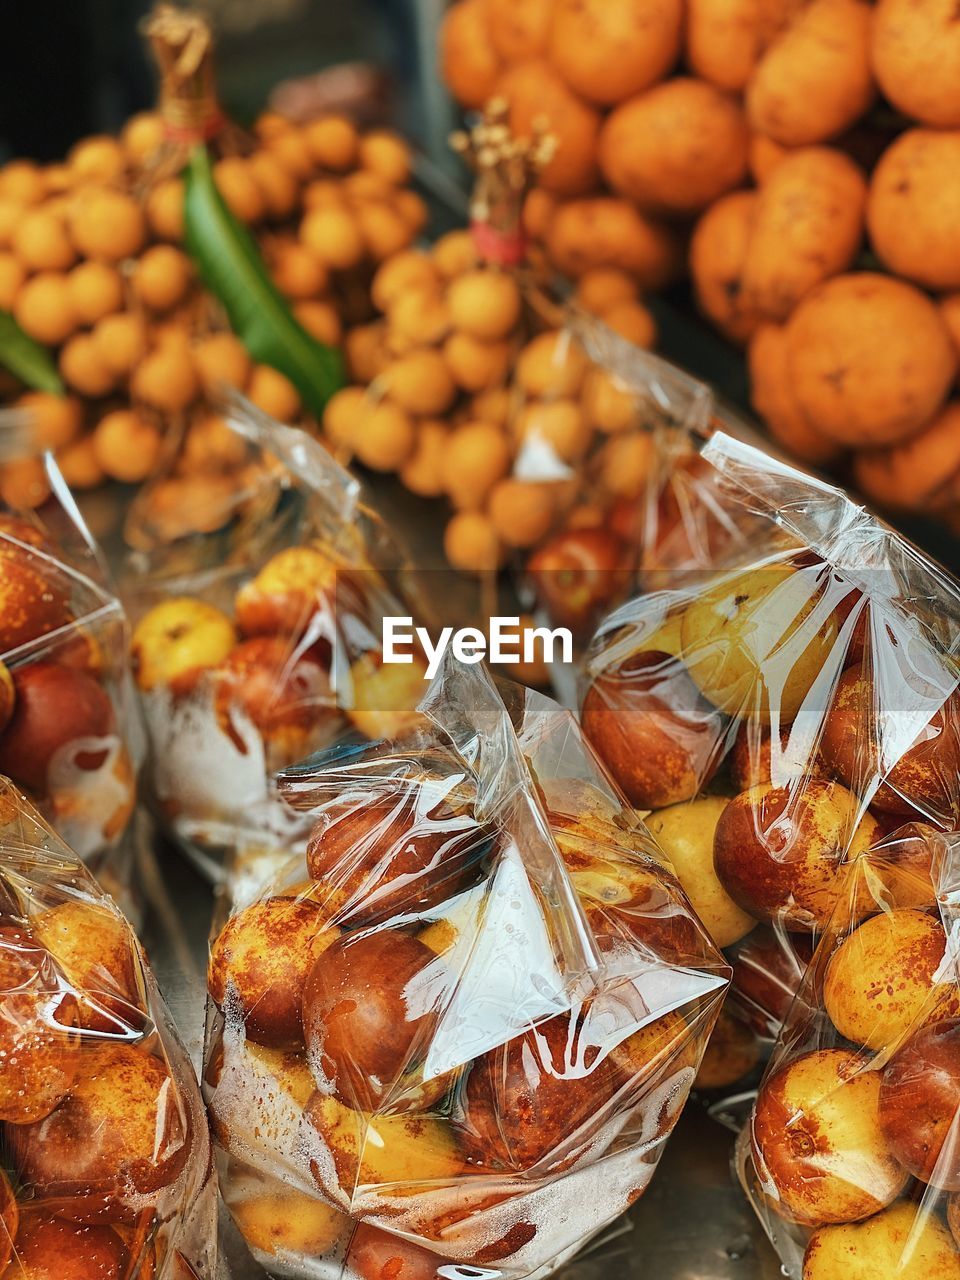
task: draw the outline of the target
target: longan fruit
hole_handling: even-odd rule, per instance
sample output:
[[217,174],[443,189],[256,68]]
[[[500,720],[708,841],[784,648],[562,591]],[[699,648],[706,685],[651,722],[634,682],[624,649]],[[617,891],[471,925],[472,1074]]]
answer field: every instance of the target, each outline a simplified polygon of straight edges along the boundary
[[639,497],[646,485],[653,459],[653,443],[649,433],[641,430],[623,433],[613,436],[604,447],[601,460],[602,478],[605,487],[612,495],[633,498]]
[[468,230],[456,230],[444,234],[433,244],[432,255],[434,263],[441,274],[448,279],[453,279],[473,269],[478,263],[478,254],[472,233]]
[[134,198],[121,192],[103,189],[84,193],[72,208],[70,219],[70,232],[76,245],[84,256],[114,263],[136,255],[142,247],[146,236],[146,224],[143,210]]
[[93,431],[93,452],[98,465],[108,477],[124,483],[139,483],[152,473],[159,458],[162,443],[159,431],[134,410],[122,409],[104,415]]
[[129,162],[137,168],[143,168],[163,144],[165,137],[165,128],[162,116],[157,112],[145,111],[132,116],[121,131],[120,140]]
[[410,288],[393,299],[387,311],[388,328],[392,339],[399,337],[418,345],[431,345],[441,342],[450,329],[450,314],[444,299],[440,294],[430,289]]
[[67,383],[85,396],[95,398],[105,395],[115,388],[117,381],[117,376],[102,356],[98,344],[90,333],[80,333],[69,339],[60,352],[59,366],[61,374]]
[[440,277],[429,254],[419,249],[406,249],[391,257],[377,268],[371,283],[371,298],[375,306],[382,312],[388,311],[391,304],[411,291],[439,291]]
[[608,310],[603,317],[603,322],[616,333],[636,346],[650,348],[655,344],[657,336],[656,322],[648,309],[640,302],[627,302],[617,304]]
[[105,476],[96,459],[94,452],[92,435],[85,435],[56,451],[57,464],[65,480],[71,489],[84,490],[95,488],[104,482]]
[[152,231],[158,239],[181,242],[184,232],[184,184],[182,179],[174,177],[159,182],[147,195],[145,205],[147,218]]
[[0,196],[15,201],[24,206],[29,206],[40,203],[45,197],[47,193],[46,181],[41,170],[32,160],[15,160],[0,168]]
[[320,260],[333,270],[348,270],[358,264],[364,256],[364,241],[356,221],[346,209],[330,206],[317,208],[308,212],[301,223],[300,237],[303,242]]
[[27,277],[27,273],[20,259],[12,253],[6,252],[0,252],[0,310],[9,311],[13,309],[16,297]]
[[140,257],[133,279],[133,288],[140,300],[147,308],[156,312],[165,312],[178,305],[185,298],[193,279],[193,268],[190,259],[179,249],[171,245],[163,244],[151,247]]
[[581,406],[585,419],[590,426],[606,434],[615,434],[635,424],[638,417],[637,398],[630,388],[605,369],[593,365],[586,374],[581,393]]
[[296,210],[299,197],[299,185],[296,178],[277,155],[264,149],[249,156],[248,163],[251,174],[262,195],[268,217],[275,219],[286,219]]
[[303,208],[309,211],[318,208],[331,208],[346,209],[347,205],[343,185],[339,179],[314,179],[304,188],[301,197]]
[[43,392],[29,391],[20,396],[16,402],[16,407],[28,411],[31,416],[31,432],[34,443],[41,449],[58,449],[68,444],[78,436],[83,426],[83,409],[81,403],[76,397],[55,395]]
[[216,414],[208,414],[192,422],[184,440],[182,455],[183,463],[188,470],[230,470],[242,466],[247,458],[247,445],[245,440],[229,426],[225,419]]
[[82,140],[75,145],[68,154],[67,164],[77,180],[108,184],[119,181],[125,175],[126,159],[123,148],[117,140],[107,135],[97,135]]
[[412,453],[400,472],[400,480],[408,490],[422,497],[439,497],[443,492],[443,465],[449,433],[444,422],[436,419],[423,419],[416,425],[416,442]]
[[508,473],[512,460],[512,452],[504,433],[495,425],[475,421],[458,428],[449,435],[442,463],[443,487],[454,506],[460,509],[478,509],[483,507],[492,487]]
[[194,363],[204,391],[210,397],[216,396],[222,383],[244,391],[250,377],[252,363],[243,343],[233,333],[223,332],[211,334],[198,340],[193,349]]
[[373,172],[394,186],[399,187],[407,183],[411,173],[411,155],[409,147],[405,140],[395,133],[387,130],[373,130],[361,137],[359,145],[359,161],[362,168]]
[[388,472],[397,470],[403,466],[412,453],[416,442],[416,431],[410,415],[399,405],[384,401],[371,405],[365,414],[354,439],[354,450],[358,459],[365,465],[374,470]]
[[453,322],[458,329],[484,341],[496,341],[508,337],[518,323],[521,313],[521,301],[519,289],[515,280],[511,275],[490,269],[480,268],[465,273],[452,281],[447,289],[447,300]]
[[281,422],[289,423],[294,421],[299,417],[301,410],[301,401],[299,393],[294,385],[285,375],[268,365],[258,364],[253,367],[246,394],[250,401],[264,412]]
[[0,197],[0,246],[6,248],[10,246],[15,232],[24,213],[26,206],[21,202],[4,197]]
[[399,212],[384,201],[363,201],[355,210],[355,217],[367,251],[374,261],[381,262],[408,246],[414,235],[410,225]]
[[512,412],[512,398],[510,390],[504,386],[499,386],[492,389],[481,391],[473,396],[470,408],[470,414],[474,419],[491,423],[498,426],[506,426],[510,420]]
[[64,273],[45,272],[28,279],[19,290],[14,303],[14,315],[21,328],[30,336],[47,345],[56,346],[63,342],[77,328],[77,318],[73,309],[67,277]]
[[44,206],[25,211],[14,233],[12,242],[13,250],[30,271],[63,271],[71,267],[76,260],[76,250],[61,219]]
[[351,449],[364,421],[365,416],[371,409],[373,404],[364,388],[359,386],[347,386],[335,393],[326,404],[322,421],[323,430],[332,442],[336,445]]
[[392,201],[393,206],[407,225],[412,235],[418,235],[426,226],[429,221],[429,210],[427,204],[419,194],[409,189],[400,189],[393,194]]
[[527,395],[533,397],[576,397],[588,367],[588,359],[579,341],[568,330],[553,330],[538,335],[525,345],[518,358],[516,368],[516,381]]
[[159,346],[147,356],[131,374],[131,390],[133,397],[163,412],[176,413],[185,410],[200,394],[201,384],[190,353],[185,345],[173,342]]
[[256,136],[265,143],[295,128],[294,124],[290,119],[279,112],[267,110],[259,115],[254,123],[253,130]]
[[495,571],[502,565],[504,557],[504,549],[491,519],[480,511],[463,511],[454,515],[445,528],[443,542],[445,555],[452,566],[464,572],[478,573]]
[[271,274],[276,285],[285,296],[292,300],[302,300],[312,298],[323,291],[328,281],[327,268],[307,246],[297,241],[279,243],[274,250],[271,262]]
[[271,154],[296,178],[301,181],[309,178],[314,174],[315,162],[303,131],[295,127],[269,140],[267,145]]
[[296,303],[293,309],[294,316],[303,328],[317,341],[328,346],[340,346],[343,337],[342,324],[336,309],[332,303],[320,300],[307,300]]
[[344,343],[345,353],[350,374],[355,381],[368,384],[378,377],[386,362],[385,331],[382,322],[374,322],[369,324],[356,326],[346,332]]
[[579,279],[575,295],[576,302],[588,312],[601,317],[615,305],[637,301],[637,287],[635,281],[624,272],[612,267],[598,267],[587,270]]
[[146,325],[141,317],[128,313],[119,313],[106,316],[95,324],[91,335],[103,362],[109,366],[118,377],[128,376],[146,354],[148,343]]
[[25,457],[8,461],[0,469],[0,499],[10,507],[34,509],[40,507],[51,494],[50,484],[43,461],[37,457]]
[[566,462],[580,461],[588,449],[592,433],[578,404],[568,399],[557,399],[546,402],[529,404],[520,414],[517,427],[519,438],[525,442],[533,438],[547,443],[560,459]]
[[65,163],[46,165],[43,172],[48,194],[54,196],[63,194],[70,190],[75,184],[74,175]]
[[262,219],[266,211],[266,203],[252,170],[246,160],[237,156],[229,156],[217,161],[213,170],[215,184],[221,196],[235,217],[242,222],[250,224]]
[[511,477],[500,481],[491,491],[488,507],[488,515],[497,535],[507,546],[525,548],[535,545],[547,534],[554,519],[554,498],[547,485],[522,481]]
[[465,391],[475,393],[485,391],[503,384],[509,372],[512,350],[509,341],[486,342],[460,331],[450,334],[443,345],[443,353],[455,381]]
[[81,324],[94,325],[103,318],[121,310],[124,302],[123,281],[118,271],[110,264],[98,261],[87,261],[79,264],[70,272],[67,278],[70,299],[75,315]]
[[315,163],[322,168],[339,172],[350,170],[357,158],[359,139],[356,127],[347,117],[336,115],[330,115],[308,122],[303,131],[307,146]]
[[431,349],[414,351],[393,361],[381,374],[384,387],[392,400],[408,412],[416,415],[433,416],[442,415],[450,408],[456,396],[456,387],[446,362],[440,353]]

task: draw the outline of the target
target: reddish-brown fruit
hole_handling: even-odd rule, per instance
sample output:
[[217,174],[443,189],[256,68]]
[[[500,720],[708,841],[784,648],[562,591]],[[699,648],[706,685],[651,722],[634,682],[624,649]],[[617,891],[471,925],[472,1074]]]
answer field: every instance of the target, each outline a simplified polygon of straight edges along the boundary
[[275,634],[302,634],[317,614],[334,609],[336,593],[337,566],[325,553],[310,547],[291,547],[275,555],[250,582],[241,587],[236,596],[235,615],[238,628],[244,635]]
[[880,1120],[885,1138],[895,1156],[912,1175],[943,1190],[960,1191],[960,1152],[952,1135],[960,1112],[960,1020],[952,1019],[924,1027],[901,1048],[884,1069],[880,1093]]
[[757,1034],[768,1039],[775,1039],[798,991],[813,953],[812,939],[808,935],[794,934],[782,939],[771,928],[761,927],[752,932],[740,947],[734,960],[731,998],[746,1017]]
[[560,531],[535,552],[528,565],[538,598],[546,608],[552,621],[581,631],[592,627],[601,611],[606,612],[629,582],[628,551],[616,534],[604,528],[579,528]]
[[18,1280],[124,1280],[129,1273],[130,1259],[126,1246],[118,1233],[109,1226],[85,1226],[56,1217],[49,1216],[32,1207],[22,1215],[16,1239],[16,1263],[13,1270]]
[[[367,1223],[360,1223],[352,1236],[346,1258],[346,1266],[363,1280],[436,1280],[438,1269],[446,1265],[443,1257],[406,1240],[389,1234]],[[453,1264],[447,1264],[455,1271]]]
[[6,653],[60,628],[71,620],[66,585],[58,579],[48,562],[9,543],[0,541],[0,652]]
[[[112,704],[103,687],[86,672],[55,662],[36,662],[13,672],[16,700],[13,717],[0,739],[0,770],[32,790],[43,793],[48,784],[48,772],[52,759],[60,749],[78,740],[103,738],[114,731],[115,719]],[[78,753],[74,762],[80,769],[96,769],[103,763],[106,751],[92,746],[90,750]]]
[[[744,791],[754,786],[772,783],[772,742],[770,729],[756,728],[746,721],[739,730],[728,759],[731,778],[738,791]],[[823,778],[827,776],[826,767],[819,753],[815,752],[812,757],[797,761],[779,754],[776,769],[778,786],[799,776],[798,765],[804,777]],[[791,730],[785,727],[779,733],[781,754],[787,752]]]

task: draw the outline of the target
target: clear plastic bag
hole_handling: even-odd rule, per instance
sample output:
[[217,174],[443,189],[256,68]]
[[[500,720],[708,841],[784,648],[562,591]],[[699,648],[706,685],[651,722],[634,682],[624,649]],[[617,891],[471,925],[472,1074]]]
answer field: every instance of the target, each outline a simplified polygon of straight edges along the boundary
[[0,770],[25,789],[63,838],[119,896],[129,887],[130,858],[128,832],[136,801],[136,776],[144,754],[143,733],[127,668],[128,623],[98,550],[51,455],[41,459],[50,489],[49,499],[36,511],[3,508],[0,520]]
[[229,422],[247,449],[244,487],[215,497],[205,532],[172,536],[149,486],[132,507],[128,540],[135,549],[128,564],[129,594],[136,615],[131,654],[151,740],[149,776],[152,801],[163,822],[213,878],[220,878],[225,852],[232,854],[236,884],[257,882],[265,866],[304,845],[307,825],[281,799],[274,784],[277,771],[338,740],[402,736],[423,686],[421,661],[387,666],[382,661],[382,619],[388,615],[421,616],[415,581],[391,535],[362,501],[358,483],[307,434],[278,424],[238,397],[230,401]]
[[[624,606],[601,625],[587,659],[582,714],[585,733],[662,845],[716,943],[725,949],[744,947],[745,1010],[766,1039],[775,1034],[811,950],[832,915],[847,865],[861,853],[919,822],[947,832],[960,825],[960,702],[957,659],[960,588],[946,573],[841,492],[720,433],[705,446],[702,457],[719,473],[714,489],[735,521],[744,513],[768,526],[765,543],[752,534],[749,556],[709,576],[700,571]],[[902,838],[890,845],[906,857],[911,843]],[[753,938],[758,921],[772,931]]]
[[841,1274],[908,1280],[960,1276],[960,1149],[957,1138],[960,1103],[960,987],[958,983],[956,893],[959,839],[919,824],[872,847],[847,869],[837,907],[821,938],[764,1077],[751,1118],[738,1143],[737,1166],[743,1185],[791,1277],[801,1280],[829,1280]]
[[[541,695],[511,689],[505,702],[484,671],[447,660],[420,703],[419,730],[400,747],[383,744],[335,751],[288,771],[281,783],[290,803],[314,823],[310,843],[259,900],[233,914],[211,946],[205,1083],[227,1204],[261,1262],[290,1276],[374,1277],[394,1257],[423,1267],[422,1274],[547,1275],[603,1229],[644,1191],[687,1095],[730,973],[708,940],[654,842],[600,769],[569,714]],[[272,1205],[294,1204],[271,1236],[262,1229]]]
[[141,1275],[163,1280],[213,1280],[216,1264],[216,1191],[209,1134],[196,1078],[129,924],[77,858],[9,781],[0,778],[0,1109],[3,1121],[3,1170],[0,1174],[0,1263],[11,1280],[50,1274],[118,1280]]

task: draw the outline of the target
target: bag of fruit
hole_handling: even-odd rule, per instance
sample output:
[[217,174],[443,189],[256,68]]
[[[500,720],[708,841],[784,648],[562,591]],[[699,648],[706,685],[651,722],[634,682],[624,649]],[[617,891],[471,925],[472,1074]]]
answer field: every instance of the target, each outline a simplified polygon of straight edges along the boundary
[[[960,587],[940,568],[836,489],[719,433],[705,447],[702,455],[723,481],[716,491],[735,520],[745,511],[768,524],[767,545],[752,541],[750,560],[633,601],[605,620],[588,654],[582,712],[584,732],[634,806],[643,812],[716,944],[728,950],[749,936],[743,974],[754,1010],[772,1031],[783,1015],[811,946],[832,915],[847,862],[917,821],[946,832],[960,828],[960,674],[955,657]],[[774,931],[751,939],[759,921]],[[891,845],[907,853],[909,840]]]
[[135,806],[137,772],[143,756],[142,730],[127,669],[128,624],[100,554],[51,455],[37,459],[49,496],[37,510],[0,505],[0,770],[24,788],[64,839],[119,896],[129,885],[128,830]]
[[286,805],[274,785],[277,771],[346,736],[361,741],[403,734],[423,687],[423,666],[417,654],[408,665],[382,663],[383,617],[421,615],[413,581],[394,539],[363,502],[358,483],[304,432],[280,425],[237,396],[228,403],[227,417],[247,453],[242,487],[210,496],[202,531],[171,538],[148,486],[134,505],[130,528],[129,590],[135,613],[131,655],[151,741],[149,778],[152,800],[163,823],[213,879],[223,875],[223,853],[232,852],[237,886],[247,871],[257,880],[259,861],[303,847],[309,824]]
[[960,1109],[960,971],[957,960],[955,896],[958,838],[919,824],[864,853],[848,869],[835,910],[822,935],[762,1083],[750,1121],[739,1139],[737,1165],[741,1180],[784,1264],[784,1272],[797,1280],[832,1280],[842,1273],[905,1280],[960,1276],[960,1155],[957,1138]]
[[313,824],[309,843],[258,900],[234,913],[211,946],[205,1085],[227,1204],[260,1260],[291,1275],[377,1278],[413,1266],[424,1276],[465,1268],[514,1277],[548,1275],[643,1193],[686,1098],[730,972],[710,943],[653,841],[605,776],[568,714],[542,696],[512,691],[509,709],[484,670],[447,659],[419,705],[418,729],[399,747],[388,743],[331,752],[288,771],[280,783],[287,797]]
[[13,1280],[49,1275],[116,1280],[148,1275],[159,1280],[213,1280],[216,1264],[216,1194],[208,1132],[195,1075],[130,926],[77,857],[7,779],[0,779],[0,1063],[0,1114],[3,1120],[3,1169],[0,1173],[0,1268]]

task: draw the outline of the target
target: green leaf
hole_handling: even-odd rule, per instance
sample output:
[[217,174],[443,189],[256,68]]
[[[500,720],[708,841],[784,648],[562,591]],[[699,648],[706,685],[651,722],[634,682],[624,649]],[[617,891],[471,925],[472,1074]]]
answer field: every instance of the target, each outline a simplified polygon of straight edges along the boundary
[[344,383],[344,371],[340,352],[316,341],[296,320],[283,296],[273,284],[253,237],[231,212],[216,187],[209,152],[200,145],[193,150],[186,173],[185,210],[185,244],[205,285],[224,307],[231,327],[256,362],[271,366],[290,379],[313,414],[319,419],[328,400]]
[[65,395],[65,388],[49,350],[25,333],[11,314],[0,311],[0,364],[31,389],[61,396]]

